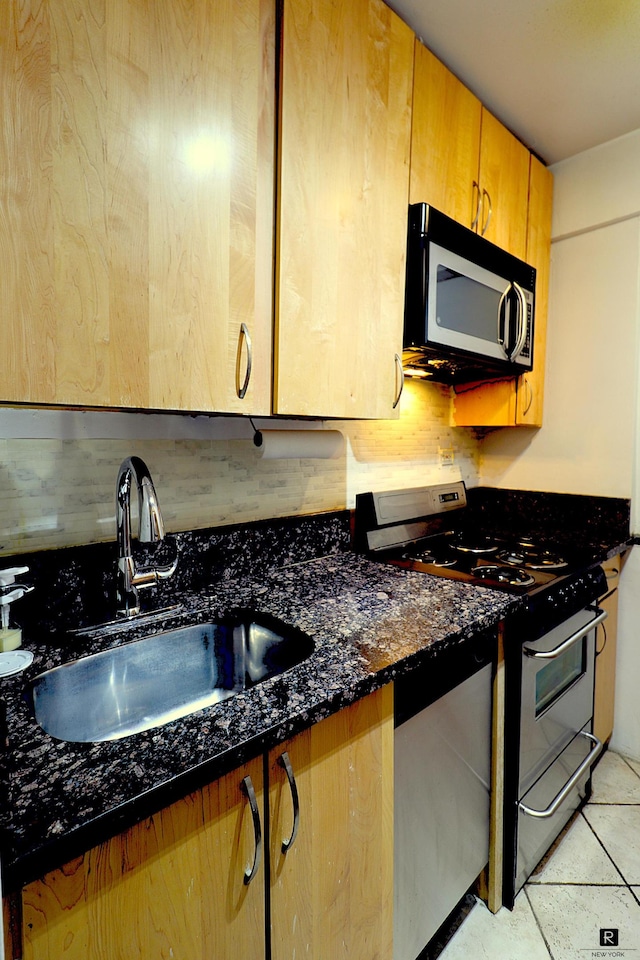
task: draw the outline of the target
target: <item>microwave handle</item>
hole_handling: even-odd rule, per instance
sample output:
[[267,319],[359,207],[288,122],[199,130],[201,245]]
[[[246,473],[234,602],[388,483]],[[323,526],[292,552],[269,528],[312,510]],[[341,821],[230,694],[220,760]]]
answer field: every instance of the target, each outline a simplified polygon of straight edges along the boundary
[[512,286],[515,291],[519,305],[518,316],[518,334],[515,346],[511,355],[512,360],[516,359],[520,354],[525,344],[527,338],[528,326],[527,304],[524,292],[518,283],[513,282]]
[[510,358],[508,347],[505,337],[508,329],[506,321],[506,301],[512,286],[510,284],[502,294],[499,301],[497,315],[497,321],[498,325],[497,334],[497,343],[502,349],[507,359]]

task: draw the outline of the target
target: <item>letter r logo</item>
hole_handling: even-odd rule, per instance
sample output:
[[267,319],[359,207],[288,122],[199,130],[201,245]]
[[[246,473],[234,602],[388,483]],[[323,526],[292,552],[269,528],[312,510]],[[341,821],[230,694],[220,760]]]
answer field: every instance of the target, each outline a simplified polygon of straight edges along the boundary
[[600,946],[608,946],[606,947],[618,946],[618,940],[619,930],[616,928],[600,928]]

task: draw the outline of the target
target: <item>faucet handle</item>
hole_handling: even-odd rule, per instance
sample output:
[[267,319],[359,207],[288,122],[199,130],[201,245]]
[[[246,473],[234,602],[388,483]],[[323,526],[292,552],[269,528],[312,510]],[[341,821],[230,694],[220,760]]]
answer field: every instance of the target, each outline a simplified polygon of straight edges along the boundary
[[170,578],[176,570],[178,563],[178,556],[170,563],[165,565],[161,565],[155,568],[155,572],[158,580]]
[[158,580],[168,579],[175,572],[178,562],[177,558],[170,564],[147,568],[137,568],[133,567],[130,573],[130,579],[131,585],[138,589],[142,589],[157,584]]

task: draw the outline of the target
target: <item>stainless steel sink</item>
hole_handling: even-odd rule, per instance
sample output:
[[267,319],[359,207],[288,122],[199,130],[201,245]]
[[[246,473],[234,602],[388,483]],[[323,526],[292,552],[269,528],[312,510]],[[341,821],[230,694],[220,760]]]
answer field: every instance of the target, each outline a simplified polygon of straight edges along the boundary
[[51,736],[64,741],[89,742],[117,739],[156,727],[222,701],[260,682],[284,672],[309,657],[314,648],[312,639],[300,631],[289,628],[272,618],[247,615],[221,621],[212,621],[160,633],[64,664],[42,673],[33,680],[27,693],[37,722]]

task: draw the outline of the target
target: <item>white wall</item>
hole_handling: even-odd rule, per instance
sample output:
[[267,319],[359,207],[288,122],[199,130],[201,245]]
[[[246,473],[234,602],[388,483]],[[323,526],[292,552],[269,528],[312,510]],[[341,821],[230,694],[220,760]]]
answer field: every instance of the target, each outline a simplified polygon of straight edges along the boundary
[[640,133],[620,139],[553,166],[555,186],[544,421],[541,430],[501,430],[486,437],[481,454],[481,481],[499,486],[630,498],[633,488],[640,260]]
[[[539,431],[502,430],[486,438],[481,454],[481,481],[502,486],[632,498],[632,529],[640,533],[640,472],[637,468],[640,446],[637,441],[639,381],[638,372],[638,334],[640,311],[640,130],[553,166],[555,185],[547,367],[544,424]],[[623,571],[620,585],[615,727],[611,747],[640,760],[640,548],[635,547]]]
[[640,220],[636,217],[553,243],[545,397],[544,426],[539,430],[503,430],[487,437],[482,446],[481,481],[498,486],[629,498],[632,486],[635,413],[636,321],[638,310],[638,272],[640,268]]

